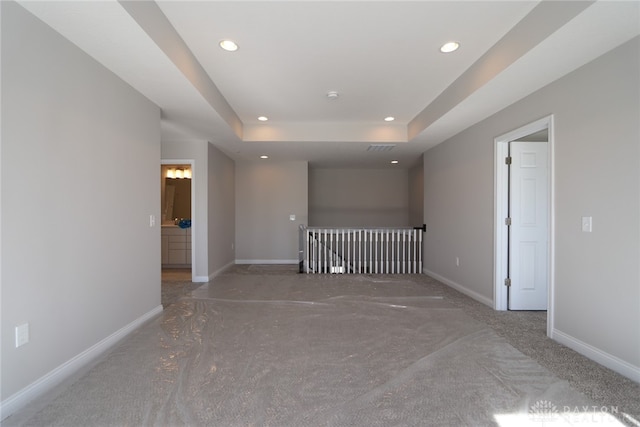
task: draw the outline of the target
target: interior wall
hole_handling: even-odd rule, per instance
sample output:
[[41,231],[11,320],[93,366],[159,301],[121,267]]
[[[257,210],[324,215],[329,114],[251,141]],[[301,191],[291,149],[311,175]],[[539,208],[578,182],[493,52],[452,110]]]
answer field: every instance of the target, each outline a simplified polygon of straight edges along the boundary
[[424,222],[424,162],[421,155],[419,162],[413,167],[408,170],[408,189],[409,197],[408,201],[409,207],[409,224],[413,226],[421,226]]
[[409,175],[407,169],[332,169],[312,168],[309,172],[309,226],[351,227],[402,227],[409,226]]
[[208,223],[208,249],[209,277],[212,277],[227,266],[234,263],[235,259],[235,162],[212,144],[208,144]]
[[[236,263],[298,263],[298,228],[300,224],[308,224],[308,162],[238,161],[235,166],[236,178]],[[290,215],[295,215],[295,220],[290,220]]]
[[205,282],[209,280],[209,260],[207,235],[209,235],[208,189],[208,170],[209,166],[208,151],[208,142],[203,140],[171,141],[163,140],[161,144],[161,160],[193,160],[192,176],[193,186],[192,197],[195,201],[192,213],[192,236],[195,252],[192,256],[195,270],[193,280],[197,282]]
[[[487,127],[480,136],[481,123],[442,143],[424,153],[424,221],[427,230],[424,236],[424,267],[429,274],[439,276],[465,289],[468,293],[485,302],[492,300],[493,290],[493,130]],[[456,265],[456,257],[459,261],[459,266]]]
[[[639,37],[610,52],[426,152],[424,157],[425,189],[425,270],[481,297],[493,299],[493,166],[494,138],[553,113],[555,154],[554,178],[555,204],[555,284],[554,337],[632,377],[640,378],[640,272],[638,266],[640,255],[640,130]],[[581,232],[581,216],[593,216],[593,233]],[[455,256],[460,256],[460,266],[455,265]]]
[[[160,152],[160,109],[61,36],[13,2],[2,2],[1,25],[2,146],[1,229],[2,264],[1,341],[1,398],[3,402],[126,326],[149,313],[160,310],[160,226],[150,227],[150,215],[160,219],[160,194],[158,183]],[[30,342],[16,349],[14,327],[24,323],[30,324]]]

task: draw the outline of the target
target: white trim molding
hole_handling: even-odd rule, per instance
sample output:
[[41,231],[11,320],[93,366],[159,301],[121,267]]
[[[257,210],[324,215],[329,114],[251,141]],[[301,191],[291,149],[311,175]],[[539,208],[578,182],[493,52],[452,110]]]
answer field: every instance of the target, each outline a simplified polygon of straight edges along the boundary
[[572,349],[590,359],[628,378],[636,382],[640,382],[640,367],[631,364],[617,357],[607,353],[595,347],[569,335],[556,329],[552,329],[550,337],[554,340]]
[[1,402],[0,403],[0,421],[28,405],[33,400],[51,390],[76,373],[106,352],[146,322],[164,311],[161,304],[99,342],[91,347],[80,353],[21,390]]
[[441,282],[452,288],[453,288],[475,300],[493,308],[493,300],[467,288],[464,286],[457,283],[437,274],[426,269],[423,269],[423,273],[428,276]]
[[548,142],[549,146],[548,155],[549,174],[548,193],[549,216],[548,221],[548,294],[547,317],[547,335],[550,336],[554,325],[555,303],[554,305],[555,283],[555,168],[554,116],[552,114],[499,136],[494,139],[494,274],[494,292],[492,306],[495,310],[507,310],[507,292],[503,282],[506,276],[507,261],[506,242],[507,237],[504,231],[504,218],[506,218],[507,189],[506,184],[506,168],[502,167],[507,153],[507,145],[509,141],[513,141],[544,129],[548,129]]

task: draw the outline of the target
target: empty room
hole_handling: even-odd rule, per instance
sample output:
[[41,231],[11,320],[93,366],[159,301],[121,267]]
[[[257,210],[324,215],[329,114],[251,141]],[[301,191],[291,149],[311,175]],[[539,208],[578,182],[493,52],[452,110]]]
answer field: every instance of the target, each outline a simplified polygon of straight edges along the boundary
[[169,1],[0,1],[0,289],[1,293],[0,420],[5,426],[221,426],[640,425],[640,1]]

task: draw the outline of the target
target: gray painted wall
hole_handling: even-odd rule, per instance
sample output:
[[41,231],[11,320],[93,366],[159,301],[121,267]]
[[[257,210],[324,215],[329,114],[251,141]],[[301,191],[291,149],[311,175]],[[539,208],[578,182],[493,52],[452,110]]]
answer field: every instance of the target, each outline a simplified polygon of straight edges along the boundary
[[409,224],[412,226],[419,226],[423,224],[424,212],[424,163],[422,155],[418,164],[408,170],[408,174],[409,214]]
[[[494,138],[550,114],[554,114],[555,132],[555,329],[554,333],[580,350],[601,354],[607,360],[617,362],[640,377],[640,188],[640,132],[639,39],[636,38],[428,151],[424,157],[425,188],[424,213],[427,226],[425,245],[425,263],[426,269],[486,298],[493,298],[493,172]],[[593,233],[581,233],[581,216],[593,216]],[[460,267],[455,266],[455,256],[460,256]]]
[[[158,179],[160,156],[160,112],[158,108],[110,72],[15,3],[2,2],[2,62],[1,201],[2,373],[2,401],[160,305],[160,227],[149,227],[150,214],[160,220],[160,192]],[[14,327],[24,322],[30,323],[30,342],[18,349],[14,344]]]
[[409,226],[409,178],[407,169],[328,169],[312,168],[309,172],[309,226],[392,227],[400,227]]
[[208,190],[207,194],[208,210],[208,265],[209,277],[211,277],[227,266],[234,263],[235,259],[235,163],[225,154],[211,144],[208,144]]
[[[236,163],[236,258],[239,263],[255,262],[274,263],[298,263],[298,224],[308,224],[308,162],[277,162],[265,161],[259,162],[244,161]],[[296,215],[295,222],[288,219],[291,214]]]

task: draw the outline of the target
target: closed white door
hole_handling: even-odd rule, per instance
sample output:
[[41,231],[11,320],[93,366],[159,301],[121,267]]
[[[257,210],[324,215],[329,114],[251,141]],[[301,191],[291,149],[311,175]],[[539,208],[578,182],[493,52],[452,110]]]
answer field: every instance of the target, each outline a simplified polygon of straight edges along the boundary
[[509,232],[509,276],[511,283],[509,290],[509,310],[546,310],[548,301],[548,228],[549,224],[548,173],[548,142],[528,142],[512,141],[510,145],[510,155],[511,159],[509,193],[510,204],[509,213],[511,221]]

